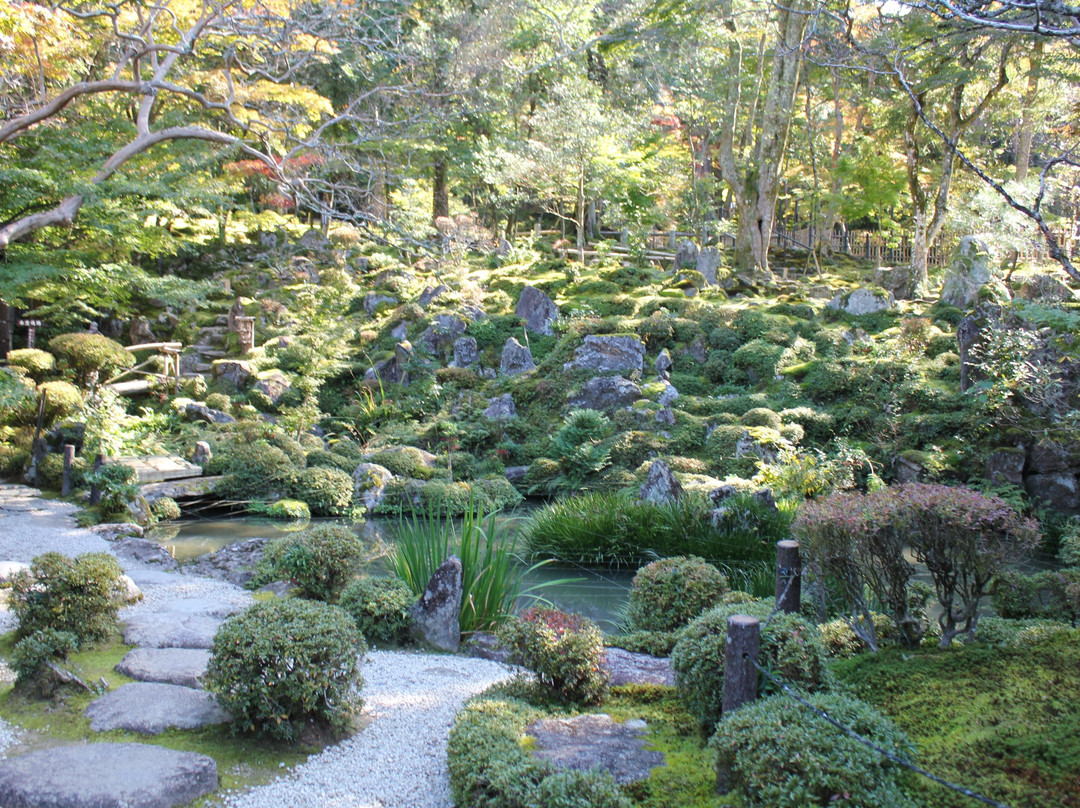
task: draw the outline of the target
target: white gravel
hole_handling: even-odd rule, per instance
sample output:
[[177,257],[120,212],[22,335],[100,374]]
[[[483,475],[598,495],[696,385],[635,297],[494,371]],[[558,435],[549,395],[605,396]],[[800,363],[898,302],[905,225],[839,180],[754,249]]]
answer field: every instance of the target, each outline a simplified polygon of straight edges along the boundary
[[508,667],[491,661],[459,657],[373,650],[363,664],[365,714],[372,722],[355,736],[320,753],[282,779],[226,801],[233,808],[443,808],[452,806],[446,758],[447,737],[455,716],[467,698],[512,675]]

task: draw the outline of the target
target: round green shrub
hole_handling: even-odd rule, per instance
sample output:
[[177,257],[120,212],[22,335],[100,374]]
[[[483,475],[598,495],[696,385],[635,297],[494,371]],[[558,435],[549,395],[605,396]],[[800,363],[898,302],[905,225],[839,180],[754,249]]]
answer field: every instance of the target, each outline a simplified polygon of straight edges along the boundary
[[8,444],[0,444],[0,477],[9,478],[21,476],[30,458],[30,453],[28,449]]
[[350,474],[354,471],[359,462],[342,455],[322,449],[317,449],[307,453],[307,465],[309,468],[318,467],[334,468],[344,472]]
[[163,521],[172,521],[180,518],[182,514],[181,509],[177,502],[170,497],[165,496],[158,499],[151,505],[151,513],[157,519]]
[[768,408],[762,407],[758,407],[749,410],[741,417],[740,421],[744,426],[766,427],[779,431],[782,426],[782,421],[780,415]]
[[[64,463],[62,455],[51,453],[44,457],[37,467],[37,486],[58,491],[62,488],[63,468]],[[81,457],[75,457],[72,467],[72,484],[77,487],[82,484],[84,476],[90,467],[86,460]]]
[[270,518],[289,520],[309,520],[311,517],[311,511],[306,503],[298,500],[290,499],[281,499],[269,504],[263,513]]
[[734,367],[746,374],[750,382],[757,384],[762,384],[772,380],[776,374],[778,366],[784,354],[784,348],[762,339],[754,339],[742,346],[731,355],[731,362]]
[[383,466],[396,475],[416,479],[430,479],[434,474],[434,470],[427,465],[423,452],[415,447],[407,446],[394,449],[381,450],[369,456],[368,462]]
[[361,540],[351,529],[337,525],[317,525],[297,533],[276,538],[266,544],[256,580],[262,582],[284,579],[293,582],[305,596],[329,602],[335,602],[356,572],[364,557],[364,549]]
[[205,404],[209,407],[220,411],[229,412],[232,405],[232,401],[230,397],[222,393],[211,393],[205,397]]
[[107,553],[84,553],[73,559],[56,552],[50,552],[32,559],[29,571],[18,572],[12,579],[10,600],[11,608],[18,619],[17,637],[23,638],[45,629],[74,633],[79,646],[108,638],[116,629],[118,610],[125,603],[126,589],[121,577],[123,573],[115,557]]
[[85,380],[93,371],[108,377],[118,371],[132,367],[135,362],[133,354],[125,350],[122,345],[98,333],[76,332],[57,336],[49,342],[50,351],[62,360]]
[[471,485],[474,491],[479,491],[490,503],[489,511],[511,508],[521,503],[523,497],[511,483],[503,477],[489,478],[473,481]]
[[511,652],[511,659],[536,673],[539,682],[547,688],[555,697],[564,702],[590,704],[599,702],[607,685],[607,673],[603,665],[604,646],[602,633],[589,619],[577,614],[568,614],[556,609],[532,608],[521,615],[508,621],[499,631],[500,639]]
[[234,717],[231,726],[233,733],[252,733],[286,741],[296,740],[311,723],[326,725],[337,731],[344,730],[361,705],[360,690],[362,684],[358,657],[366,652],[366,646],[351,617],[340,607],[299,599],[259,602],[245,611],[228,619],[215,634],[205,682],[220,702]]
[[78,638],[74,633],[47,628],[38,630],[16,642],[12,651],[11,665],[16,674],[16,686],[43,696],[51,695],[46,691],[44,679],[40,675],[44,666],[54,660],[61,661],[78,648]]
[[303,469],[297,474],[290,491],[295,498],[307,503],[314,516],[347,516],[353,511],[354,484],[350,475],[340,470],[322,467]]
[[207,467],[207,474],[223,474],[222,479],[215,485],[215,493],[226,499],[256,499],[287,490],[292,484],[297,471],[287,455],[280,449],[260,440],[231,447],[214,455]]
[[824,686],[827,678],[825,650],[818,629],[798,614],[779,613],[772,615],[774,603],[771,599],[728,603],[715,607],[698,617],[687,626],[672,652],[671,661],[677,684],[690,710],[708,732],[721,717],[725,649],[728,617],[740,614],[758,618],[762,623],[760,654],[761,665],[769,668],[780,680],[812,691]]
[[687,624],[708,608],[715,606],[729,590],[728,580],[717,568],[696,556],[685,557],[679,556],[655,561],[640,569],[633,579],[627,612],[628,626],[635,631],[673,631]]
[[[45,424],[48,425],[72,415],[82,409],[84,403],[82,395],[78,388],[73,384],[62,381],[48,381],[39,385],[37,389],[39,395],[46,394],[45,419]],[[36,419],[37,405],[35,401],[25,423],[29,425]]]
[[[719,765],[730,774],[730,783],[741,790],[750,808],[800,808],[835,805],[870,806],[877,808],[914,808],[902,786],[906,769],[856,741],[785,695],[776,694],[724,716],[709,744],[719,752]],[[835,692],[810,695],[806,701],[842,724],[894,754],[910,759],[913,750],[906,736],[891,721],[872,706],[853,697]]]
[[[268,443],[284,452],[294,466],[303,469],[306,465],[306,455],[308,451],[300,441],[280,431],[275,431],[267,437]],[[316,439],[317,447],[311,448],[321,448],[322,442]]]
[[9,351],[6,358],[9,366],[19,368],[29,376],[35,379],[41,379],[55,369],[56,361],[52,354],[40,349],[29,348]]
[[354,579],[341,594],[340,606],[350,614],[364,637],[370,642],[377,645],[403,645],[409,643],[413,620],[410,610],[415,597],[407,584],[396,578],[371,578]]
[[331,444],[330,451],[334,454],[346,458],[356,464],[362,462],[363,452],[361,448],[353,441],[347,438],[343,438]]

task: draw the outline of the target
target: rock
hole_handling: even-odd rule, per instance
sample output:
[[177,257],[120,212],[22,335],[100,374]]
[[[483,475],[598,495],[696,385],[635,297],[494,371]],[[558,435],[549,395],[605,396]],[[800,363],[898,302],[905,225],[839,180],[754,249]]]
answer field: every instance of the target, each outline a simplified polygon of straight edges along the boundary
[[641,397],[640,387],[633,382],[620,376],[606,376],[589,379],[581,388],[579,392],[568,399],[568,404],[571,408],[580,409],[584,408],[610,412],[622,407],[628,406]]
[[197,465],[205,467],[209,463],[212,458],[212,451],[209,443],[205,441],[197,441],[194,452],[190,461]]
[[656,412],[655,419],[655,423],[673,427],[675,423],[675,417],[673,412],[670,407],[664,407]]
[[504,475],[509,482],[516,482],[524,479],[530,466],[509,466],[505,468]]
[[236,419],[224,412],[196,402],[191,402],[186,405],[184,411],[185,417],[190,420],[202,421],[209,424],[228,423],[235,423]]
[[291,387],[291,382],[287,376],[279,370],[272,370],[265,374],[260,376],[253,386],[253,389],[263,393],[272,403],[277,404],[281,398]]
[[1024,486],[1029,495],[1056,510],[1068,513],[1077,513],[1080,508],[1080,489],[1077,484],[1077,478],[1074,474],[1060,473],[1026,475]]
[[654,361],[654,367],[655,371],[660,378],[667,379],[673,366],[673,361],[667,348],[663,348]]
[[682,350],[682,354],[688,356],[700,365],[704,365],[707,360],[707,348],[703,337],[697,336],[693,342]]
[[507,376],[518,375],[535,369],[535,364],[529,348],[520,344],[515,338],[511,338],[506,341],[503,348],[500,369],[501,374]]
[[658,403],[663,407],[667,407],[680,397],[677,389],[668,382],[666,382],[657,399]]
[[719,282],[718,271],[722,264],[720,251],[716,246],[702,248],[697,257],[696,264],[696,268],[704,277],[707,283],[711,286],[717,286]]
[[418,299],[418,304],[424,308],[428,307],[431,303],[451,290],[446,286],[441,284],[436,287],[427,286],[421,293]]
[[203,556],[185,567],[185,572],[225,580],[243,588],[255,577],[255,568],[262,557],[267,538],[256,537],[222,547],[218,550]]
[[508,393],[489,399],[488,406],[481,414],[485,417],[494,420],[508,420],[517,417],[516,408],[511,394]]
[[450,364],[453,367],[467,368],[478,363],[480,358],[479,355],[477,341],[472,337],[461,337],[454,342],[454,357]]
[[422,333],[419,339],[421,345],[430,353],[434,355],[441,355],[451,348],[457,339],[461,337],[466,329],[467,323],[463,318],[449,314],[440,314],[433,317],[430,325]]
[[363,303],[364,310],[370,315],[374,315],[380,308],[392,308],[398,305],[398,298],[389,295],[385,295],[374,292],[370,292],[365,295]]
[[762,488],[753,493],[752,498],[763,504],[768,509],[774,512],[778,512],[778,507],[771,489],[767,488]]
[[158,342],[158,339],[152,330],[147,319],[140,317],[136,317],[132,321],[129,331],[129,342],[133,345],[138,345]]
[[1011,484],[1023,487],[1023,472],[1026,460],[1026,456],[1023,449],[1011,447],[1002,447],[994,450],[988,455],[985,472],[987,479],[996,484]]
[[102,732],[119,729],[147,734],[159,734],[168,729],[194,729],[210,725],[230,722],[231,718],[217,703],[212,693],[178,685],[147,682],[136,682],[123,685],[115,690],[91,702],[85,711],[93,731]]
[[811,286],[807,291],[807,297],[812,300],[828,300],[834,297],[834,292],[829,286],[822,284],[817,284]]
[[839,291],[835,297],[826,304],[827,309],[842,310],[849,314],[859,316],[895,308],[895,301],[891,292],[883,291],[876,291],[861,288],[853,291],[846,295]]
[[967,315],[958,323],[957,332],[958,350],[961,371],[960,386],[961,392],[966,392],[980,377],[978,369],[972,360],[973,348],[982,342],[982,326],[985,321],[982,317]]
[[894,294],[903,294],[907,292],[911,280],[909,267],[878,267],[874,269],[873,280],[874,284]]
[[1035,443],[1029,450],[1029,473],[1038,474],[1044,474],[1068,471],[1074,471],[1080,467],[1080,443],[1065,444],[1048,439],[1043,439]]
[[573,769],[583,771],[598,769],[610,772],[618,783],[623,785],[649,778],[652,768],[666,764],[663,752],[645,750],[645,729],[639,724],[618,724],[605,714],[584,714],[568,718],[546,719],[534,723],[526,728],[526,734],[537,740],[532,752],[535,757],[548,761],[559,769]]
[[68,808],[170,808],[187,804],[216,790],[218,786],[217,765],[211,757],[195,753],[177,751],[159,746],[130,743],[90,743],[44,749],[0,761],[0,804],[7,808],[44,808],[48,806]]
[[459,624],[462,593],[462,566],[459,557],[451,556],[439,566],[433,575],[420,599],[412,608],[411,612],[414,622],[413,635],[440,650],[456,653],[460,644],[460,628]]
[[186,498],[203,497],[211,493],[217,483],[221,480],[222,476],[212,476],[196,477],[145,484],[140,489],[141,496],[150,504],[162,497],[166,496],[179,501]]
[[123,633],[124,642],[129,645],[154,648],[181,648],[208,649],[212,648],[214,635],[225,620],[221,617],[204,614],[179,614],[168,612],[146,612],[137,614],[127,619]]
[[169,684],[198,689],[202,688],[201,677],[205,675],[210,658],[210,652],[205,649],[165,648],[135,648],[127,653],[116,667],[117,671],[139,681]]
[[122,600],[127,603],[134,603],[143,599],[143,593],[135,582],[130,576],[123,574],[119,580],[124,589]]
[[510,656],[510,651],[503,647],[496,635],[490,632],[477,631],[473,633],[470,639],[466,642],[464,650],[469,657],[492,660],[501,663],[507,663]]
[[650,467],[645,484],[639,490],[639,500],[656,504],[666,504],[677,501],[680,497],[683,490],[681,484],[676,480],[667,463],[662,460],[654,460]]
[[255,371],[250,362],[244,360],[224,359],[218,359],[213,362],[214,374],[215,378],[228,380],[238,389],[244,388],[255,375]]
[[115,541],[122,538],[129,537],[143,537],[144,533],[144,529],[139,525],[131,523],[104,523],[92,526],[88,529],[107,541]]
[[575,359],[563,367],[567,370],[578,368],[587,369],[597,373],[612,372],[625,372],[642,371],[644,363],[645,346],[637,336],[602,336],[590,335],[585,337],[583,345],[575,349]]
[[753,438],[749,431],[745,431],[736,442],[735,449],[735,457],[753,456],[768,463],[772,463],[776,461],[777,453],[773,447],[760,443]]
[[544,335],[553,335],[552,323],[559,318],[559,309],[552,299],[540,290],[532,286],[525,286],[519,298],[514,315],[524,320],[527,328],[532,332]]
[[26,563],[15,561],[0,561],[0,584],[8,583],[18,574],[22,572],[30,573],[30,566]]
[[399,342],[406,340],[408,332],[409,323],[406,321],[402,321],[393,328],[390,333],[393,339]]
[[177,562],[162,545],[157,542],[133,536],[126,536],[115,541],[112,548],[118,559],[136,561],[143,564],[153,564],[162,569],[171,571],[177,569]]
[[604,653],[604,663],[609,673],[609,685],[614,686],[629,684],[650,684],[675,686],[674,674],[669,659],[631,652],[620,648],[608,647]]
[[297,245],[306,250],[322,252],[330,248],[330,241],[318,230],[314,229],[310,229],[298,239]]
[[1017,296],[1027,301],[1057,303],[1070,301],[1074,299],[1074,293],[1067,285],[1050,275],[1040,274],[1028,277],[1024,280]]
[[371,380],[377,379],[384,382],[407,385],[409,380],[407,366],[412,356],[412,345],[407,341],[401,341],[395,347],[394,356],[379,362],[365,373],[365,378]]
[[372,463],[360,463],[354,470],[352,475],[354,482],[354,492],[356,500],[363,504],[369,513],[381,502],[384,496],[386,484],[395,477],[393,473],[383,466]]
[[714,506],[719,506],[727,499],[739,493],[739,489],[732,485],[726,484],[712,490],[708,496]]
[[696,267],[699,257],[699,248],[695,243],[689,240],[684,240],[677,245],[674,260],[672,266],[673,270]]
[[979,238],[972,236],[966,236],[961,239],[952,256],[946,272],[942,290],[941,301],[947,304],[965,310],[972,308],[979,300],[984,287],[991,287],[992,294],[1007,300],[1008,294],[1000,280],[996,277],[991,265],[991,257],[987,244]]

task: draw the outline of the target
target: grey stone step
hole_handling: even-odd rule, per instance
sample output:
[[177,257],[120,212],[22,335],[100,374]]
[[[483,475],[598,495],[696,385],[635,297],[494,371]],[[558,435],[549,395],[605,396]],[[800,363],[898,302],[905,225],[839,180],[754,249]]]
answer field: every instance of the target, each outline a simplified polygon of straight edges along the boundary
[[210,657],[209,651],[205,649],[165,648],[160,649],[144,647],[133,649],[116,666],[117,671],[139,681],[170,684],[199,689],[202,689],[201,678],[206,672]]
[[179,685],[145,682],[134,682],[122,686],[90,703],[84,713],[90,720],[91,729],[97,732],[119,729],[148,734],[158,734],[168,729],[195,729],[213,724],[228,723],[232,717],[218,705],[211,693]]

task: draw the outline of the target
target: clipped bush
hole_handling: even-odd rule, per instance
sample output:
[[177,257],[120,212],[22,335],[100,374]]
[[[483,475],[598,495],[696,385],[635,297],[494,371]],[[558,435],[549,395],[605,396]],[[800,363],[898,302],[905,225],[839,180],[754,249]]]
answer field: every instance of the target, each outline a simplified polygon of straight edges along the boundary
[[46,397],[44,420],[46,427],[81,410],[84,402],[79,389],[71,383],[62,381],[48,381],[37,386],[35,395],[23,396],[9,411],[6,420],[16,425],[29,426],[35,424],[40,398],[43,393]]
[[350,528],[335,525],[318,525],[299,532],[274,539],[266,544],[255,581],[264,582],[285,579],[295,584],[305,596],[329,602],[336,601],[364,559],[364,549],[361,540]]
[[215,493],[226,499],[256,499],[287,490],[291,487],[296,471],[288,456],[280,449],[260,440],[249,443],[245,443],[214,455],[206,470],[206,474],[223,474],[222,479],[215,485]]
[[310,520],[311,512],[307,504],[303,501],[291,499],[282,499],[274,502],[265,504],[258,512],[271,518],[286,520]]
[[407,446],[393,449],[382,450],[369,455],[367,461],[384,467],[397,476],[427,480],[434,476],[435,470],[427,465],[424,452],[415,447]]
[[739,422],[745,426],[767,427],[771,429],[779,431],[782,427],[782,421],[780,415],[768,408],[761,407],[751,409],[744,413]]
[[229,412],[232,406],[232,401],[230,397],[222,393],[212,393],[206,396],[204,403],[209,407],[220,411]]
[[495,478],[487,478],[474,481],[471,485],[474,492],[479,491],[489,503],[488,508],[492,510],[500,510],[514,507],[522,502],[523,496],[504,476]]
[[307,464],[308,468],[321,467],[334,468],[344,472],[350,474],[354,471],[359,462],[343,455],[321,449],[317,449],[307,453]]
[[151,505],[151,513],[157,519],[163,521],[169,521],[179,519],[182,515],[180,507],[176,501],[170,497],[165,496],[158,499]]
[[691,712],[707,731],[711,731],[721,715],[727,623],[729,617],[740,614],[758,618],[762,623],[760,654],[761,664],[771,670],[780,680],[810,691],[823,687],[827,682],[826,654],[818,629],[798,614],[775,613],[773,600],[754,600],[720,605],[704,613],[686,627],[670,655],[677,685]]
[[23,638],[45,629],[73,633],[79,646],[108,638],[116,629],[118,610],[125,603],[126,589],[121,577],[123,573],[115,557],[107,553],[84,553],[73,559],[55,551],[33,558],[29,571],[18,572],[11,581],[10,606],[18,620],[17,637]]
[[249,609],[226,620],[214,637],[205,683],[234,718],[230,726],[234,733],[249,733],[294,742],[311,723],[326,725],[337,731],[344,730],[361,705],[360,692],[362,684],[358,656],[366,652],[366,646],[351,617],[340,607],[298,599],[258,602]]
[[32,348],[11,350],[7,354],[6,359],[9,366],[21,369],[27,375],[37,380],[42,379],[56,368],[56,362],[53,355],[43,350]]
[[291,488],[291,494],[308,505],[314,516],[347,516],[353,511],[354,484],[350,475],[337,469],[322,467],[306,468],[297,473]]
[[378,578],[371,577],[354,580],[346,587],[341,596],[339,605],[352,616],[358,628],[368,642],[378,645],[402,645],[409,642],[413,619],[410,611],[415,598],[410,586],[396,578]]
[[84,381],[94,372],[107,376],[133,366],[135,362],[133,354],[125,350],[122,345],[98,333],[76,332],[57,336],[49,342],[50,351],[66,363]]
[[11,478],[21,475],[30,459],[29,449],[8,444],[0,444],[0,477]]
[[607,673],[603,665],[604,646],[602,633],[589,619],[577,614],[568,614],[556,609],[533,608],[506,623],[499,631],[500,639],[511,652],[511,659],[534,672],[541,683],[563,702],[588,704],[599,703],[607,684]]
[[[809,806],[845,805],[881,808],[915,808],[903,787],[906,768],[859,743],[782,693],[743,707],[722,719],[709,745],[719,752],[719,766],[729,774],[731,785],[741,790],[750,808],[805,808]],[[896,755],[910,759],[913,750],[906,736],[886,717],[867,703],[840,693],[821,693],[808,696],[807,701],[842,724]]]
[[628,625],[632,631],[652,631],[671,632],[687,624],[706,609],[717,605],[729,589],[728,580],[717,568],[696,556],[687,557],[677,556],[652,562],[639,570],[633,579],[626,616]]
[[51,662],[66,660],[67,655],[78,648],[78,637],[73,633],[43,627],[17,641],[12,651],[11,664],[16,674],[16,685],[42,696],[49,695],[43,669]]
[[[868,633],[861,629],[858,636],[847,619],[836,619],[818,626],[826,650],[830,657],[843,658],[849,657],[866,650],[868,646],[861,637]],[[874,634],[879,641],[895,641],[897,637],[895,626],[891,618],[881,613],[874,612],[870,614],[874,625]]]

